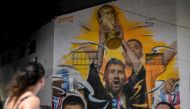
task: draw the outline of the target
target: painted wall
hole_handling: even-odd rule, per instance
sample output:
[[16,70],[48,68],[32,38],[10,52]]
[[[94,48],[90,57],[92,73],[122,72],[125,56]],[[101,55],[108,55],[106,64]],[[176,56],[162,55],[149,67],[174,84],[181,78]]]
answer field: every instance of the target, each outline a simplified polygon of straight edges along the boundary
[[[62,103],[66,102],[67,98],[71,95],[81,98],[85,105],[92,106],[87,108],[93,108],[93,105],[99,106],[99,108],[107,108],[111,105],[117,104],[117,108],[121,107],[125,108],[150,107],[154,108],[159,102],[165,101],[170,103],[178,109],[180,104],[179,85],[179,79],[177,51],[177,29],[175,25],[176,21],[176,2],[172,0],[163,1],[143,0],[136,2],[129,0],[120,0],[115,2],[110,3],[111,8],[115,10],[115,15],[110,13],[110,7],[102,11],[99,17],[97,14],[98,10],[102,9],[101,6],[94,7],[58,17],[55,19],[54,42],[54,49],[53,96],[53,108],[57,109],[61,108]],[[111,73],[105,75],[107,62],[109,63],[112,58],[117,58],[121,62],[128,66],[120,71],[125,74],[119,76],[119,80],[112,79]],[[120,94],[119,98],[124,98],[120,100],[116,100],[115,104],[109,101],[110,98],[118,98],[118,94]],[[120,38],[127,42],[127,46],[123,47],[121,46]],[[173,92],[167,84],[172,81]],[[140,79],[133,79],[139,76],[133,76],[137,71],[136,75],[141,74]],[[86,93],[95,94],[92,98]],[[117,35],[119,38],[114,38],[113,34]],[[104,75],[109,78],[104,80]],[[118,73],[113,73],[114,75],[120,75]],[[128,90],[122,91],[127,87]],[[107,98],[106,95],[112,96]],[[137,39],[141,44],[137,43]],[[141,70],[145,67],[145,71]],[[75,77],[79,75],[79,79]],[[141,54],[141,49],[144,52]],[[115,20],[111,18],[116,17]],[[139,49],[136,51],[133,49]],[[134,47],[136,44],[137,48]]]

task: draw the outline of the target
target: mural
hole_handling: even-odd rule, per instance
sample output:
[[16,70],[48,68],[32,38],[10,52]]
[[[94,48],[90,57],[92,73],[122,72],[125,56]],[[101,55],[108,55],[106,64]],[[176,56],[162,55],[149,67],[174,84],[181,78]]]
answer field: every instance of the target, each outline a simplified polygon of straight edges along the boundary
[[[54,62],[53,85],[53,95],[52,108],[55,109],[150,109],[150,108],[154,109],[161,104],[170,105],[178,109],[180,109],[179,104],[180,104],[179,89],[179,75],[176,58],[177,50],[177,41],[175,28],[170,25],[163,24],[157,25],[159,22],[151,18],[139,18],[140,16],[134,17],[134,13],[128,13],[120,8],[119,5],[112,4],[112,5],[105,4],[101,6],[95,7],[67,15],[57,17],[55,21],[55,35]],[[155,29],[169,28],[167,32],[161,33]],[[128,19],[129,15],[133,16],[135,19]],[[167,33],[167,35],[162,34]]]

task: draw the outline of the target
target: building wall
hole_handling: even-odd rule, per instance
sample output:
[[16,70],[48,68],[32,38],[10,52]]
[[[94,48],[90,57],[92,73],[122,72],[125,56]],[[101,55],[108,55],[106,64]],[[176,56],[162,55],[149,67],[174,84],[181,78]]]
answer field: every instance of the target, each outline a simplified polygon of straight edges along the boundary
[[[176,16],[177,20],[176,24],[179,25],[177,28],[178,47],[178,57],[180,76],[180,87],[181,105],[181,109],[189,109],[190,107],[190,72],[190,58],[189,56],[190,52],[189,48],[190,44],[190,20],[189,22],[190,16],[190,10],[189,12],[190,1],[188,0],[176,0],[177,9],[176,10]],[[183,27],[178,27],[180,26],[185,26]],[[188,27],[189,28],[184,28],[184,27]]]
[[46,106],[51,106],[52,91],[51,89],[52,85],[51,84],[52,82],[51,77],[52,79],[53,65],[53,49],[54,33],[54,24],[53,22],[49,22],[38,30],[36,34],[35,34],[37,38],[37,50],[36,54],[38,58],[39,62],[41,62],[44,66],[46,70],[46,83],[44,88],[43,89],[39,94],[39,96],[41,100],[41,105]]
[[[39,94],[43,108],[47,108],[47,107],[51,106],[52,99],[52,89],[51,87],[52,77],[51,73],[53,72],[53,52],[54,30],[53,22],[49,22],[41,28],[36,32],[34,33],[33,38],[38,40],[37,41],[37,49],[36,53],[30,55],[25,57],[18,61],[14,61],[14,63],[11,63],[2,68],[1,69],[0,85],[1,89],[1,97],[4,101],[5,100],[7,96],[7,91],[2,89],[4,89],[4,88],[10,80],[16,67],[18,67],[22,65],[28,61],[32,61],[34,57],[38,57],[39,62],[42,62],[46,69],[47,74],[46,85],[45,87]],[[190,60],[189,56],[190,52],[189,47],[190,37],[189,33],[190,35],[189,29],[180,27],[177,27],[177,33],[178,55],[178,63],[180,75],[180,94],[182,102],[181,103],[181,109],[186,109],[190,108],[190,93],[189,95],[190,89],[190,85],[189,87],[190,81],[190,66],[189,68]],[[135,2],[133,1],[135,0],[129,0],[130,4],[135,4],[133,5],[127,5],[128,8],[132,9],[132,11],[136,10],[137,13],[140,13],[150,15],[148,14],[154,15],[149,17],[159,17],[159,13],[163,15],[162,18],[170,22],[178,25],[182,25],[188,27],[190,27],[190,21],[189,23],[190,16],[189,11],[190,1],[188,0],[176,0],[176,18],[172,18],[172,19],[168,18],[166,14],[162,11],[155,13],[154,10],[156,8],[150,6],[148,7],[141,7],[142,4],[146,4],[147,3],[141,1]],[[165,4],[158,4],[157,8],[158,7],[165,5],[167,5],[167,3]],[[124,5],[126,4],[119,3],[118,1],[118,4]],[[175,9],[175,7],[174,7],[170,9]],[[149,10],[148,12],[143,10]],[[172,10],[168,10],[168,12],[170,11]],[[13,50],[15,53],[17,52]],[[153,0],[151,1],[154,2]]]

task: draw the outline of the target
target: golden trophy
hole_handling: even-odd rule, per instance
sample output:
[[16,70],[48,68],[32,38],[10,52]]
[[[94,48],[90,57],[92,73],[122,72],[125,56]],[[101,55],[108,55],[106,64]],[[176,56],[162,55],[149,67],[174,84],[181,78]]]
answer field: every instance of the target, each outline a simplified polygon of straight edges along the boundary
[[98,20],[101,27],[101,31],[103,31],[103,33],[102,37],[105,37],[100,40],[104,39],[103,41],[105,46],[110,49],[116,49],[120,47],[122,42],[121,39],[122,35],[121,33],[121,29],[119,24],[117,20],[115,11],[113,7],[109,5],[105,5],[101,7],[98,12]]
[[105,39],[104,44],[105,44],[107,48],[111,49],[115,49],[120,47],[122,42],[120,36],[119,38],[120,32],[121,31],[116,31],[112,30],[111,32],[105,34]]

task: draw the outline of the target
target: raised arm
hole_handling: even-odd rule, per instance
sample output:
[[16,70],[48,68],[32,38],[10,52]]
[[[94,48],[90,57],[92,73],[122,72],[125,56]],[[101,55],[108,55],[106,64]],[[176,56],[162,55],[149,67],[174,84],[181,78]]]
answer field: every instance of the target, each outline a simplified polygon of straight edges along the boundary
[[96,58],[93,62],[93,63],[99,73],[101,67],[102,67],[103,60],[104,54],[104,47],[103,49],[105,37],[104,32],[101,25],[100,24],[99,37],[99,45],[101,46],[98,46],[98,50],[96,56]]
[[124,52],[123,54],[127,65],[128,65],[133,68],[133,69],[135,72],[139,72],[140,68],[141,70],[142,64],[140,61],[140,60],[136,54],[135,56],[135,54],[131,49],[126,42],[127,41],[122,40],[122,45]]
[[169,50],[168,48],[164,53],[165,63],[166,67],[168,64],[173,58],[177,53],[177,41],[175,41],[169,46]]

